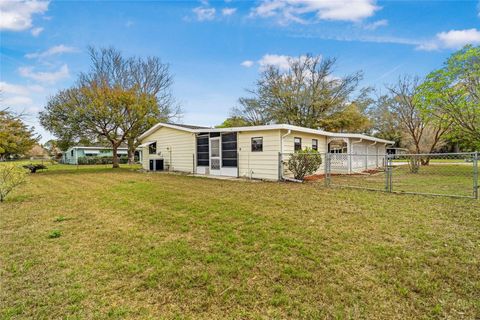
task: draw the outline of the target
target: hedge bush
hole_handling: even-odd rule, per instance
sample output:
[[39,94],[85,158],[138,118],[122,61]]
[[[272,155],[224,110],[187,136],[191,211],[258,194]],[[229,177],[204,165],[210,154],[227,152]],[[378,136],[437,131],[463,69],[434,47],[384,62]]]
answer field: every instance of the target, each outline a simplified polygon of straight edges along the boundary
[[[107,164],[112,164],[113,162],[113,157],[104,157],[86,156],[82,156],[84,157],[79,157],[77,161],[79,165],[88,165]],[[124,156],[126,157],[119,157],[119,162],[120,164],[124,164],[128,163],[128,157]]]
[[288,160],[287,165],[288,169],[294,174],[295,179],[303,180],[305,176],[310,175],[317,171],[320,167],[322,163],[321,155],[318,151],[308,148],[298,151],[291,155],[290,159]]

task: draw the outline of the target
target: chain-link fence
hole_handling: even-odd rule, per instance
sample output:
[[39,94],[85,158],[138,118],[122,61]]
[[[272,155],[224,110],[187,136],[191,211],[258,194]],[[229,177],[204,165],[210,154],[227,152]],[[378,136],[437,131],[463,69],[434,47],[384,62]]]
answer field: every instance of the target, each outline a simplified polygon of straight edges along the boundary
[[[357,154],[335,153],[322,153],[305,156],[307,164],[312,163],[317,166],[315,171],[307,174],[304,180],[313,180],[323,182],[326,186],[337,187],[348,187],[399,193],[405,193],[450,196],[458,197],[479,198],[479,176],[478,165],[479,157],[478,152],[472,153],[407,154],[390,155],[386,154]],[[280,154],[280,166],[281,178],[285,180],[295,179],[295,173],[290,169],[295,169],[291,162],[292,154]]]
[[392,192],[437,195],[478,198],[478,153],[445,153],[441,154],[402,154],[389,156],[389,166],[390,175],[388,191]]

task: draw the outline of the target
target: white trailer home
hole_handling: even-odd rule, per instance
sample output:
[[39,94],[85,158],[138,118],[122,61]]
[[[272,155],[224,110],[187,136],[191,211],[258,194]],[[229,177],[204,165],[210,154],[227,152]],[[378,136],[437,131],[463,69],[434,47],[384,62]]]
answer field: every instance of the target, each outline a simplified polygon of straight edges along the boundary
[[180,124],[158,123],[140,136],[143,159],[142,163],[145,170],[154,171],[178,171],[206,175],[213,175],[235,177],[244,177],[269,180],[281,180],[284,174],[281,164],[281,159],[298,150],[308,147],[316,150],[321,154],[328,154],[331,159],[332,169],[338,168],[338,172],[351,173],[382,167],[387,147],[394,142],[360,134],[336,133],[284,124],[226,128],[210,128]]

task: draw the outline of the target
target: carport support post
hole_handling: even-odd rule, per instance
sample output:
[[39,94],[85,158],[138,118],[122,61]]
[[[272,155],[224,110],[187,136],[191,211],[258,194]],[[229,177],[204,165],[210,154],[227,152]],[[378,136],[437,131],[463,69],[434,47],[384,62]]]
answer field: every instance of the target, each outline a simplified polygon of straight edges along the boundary
[[473,195],[475,199],[479,199],[479,194],[478,175],[479,175],[478,168],[478,152],[475,152],[473,156]]

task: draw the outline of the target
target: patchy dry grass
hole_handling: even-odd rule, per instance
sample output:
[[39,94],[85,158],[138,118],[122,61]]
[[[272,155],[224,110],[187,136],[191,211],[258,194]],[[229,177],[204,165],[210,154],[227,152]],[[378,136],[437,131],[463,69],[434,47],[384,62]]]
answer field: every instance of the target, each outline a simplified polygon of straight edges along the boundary
[[[164,174],[143,174],[127,169],[118,170],[87,168],[81,169],[57,167],[35,175],[0,206],[0,319],[139,319],[206,318],[210,319],[267,318],[347,318],[390,319],[433,318],[472,319],[480,315],[480,202],[471,200],[388,194],[356,190],[326,189],[314,184],[257,183],[216,180]],[[50,237],[57,230],[58,236]]]

